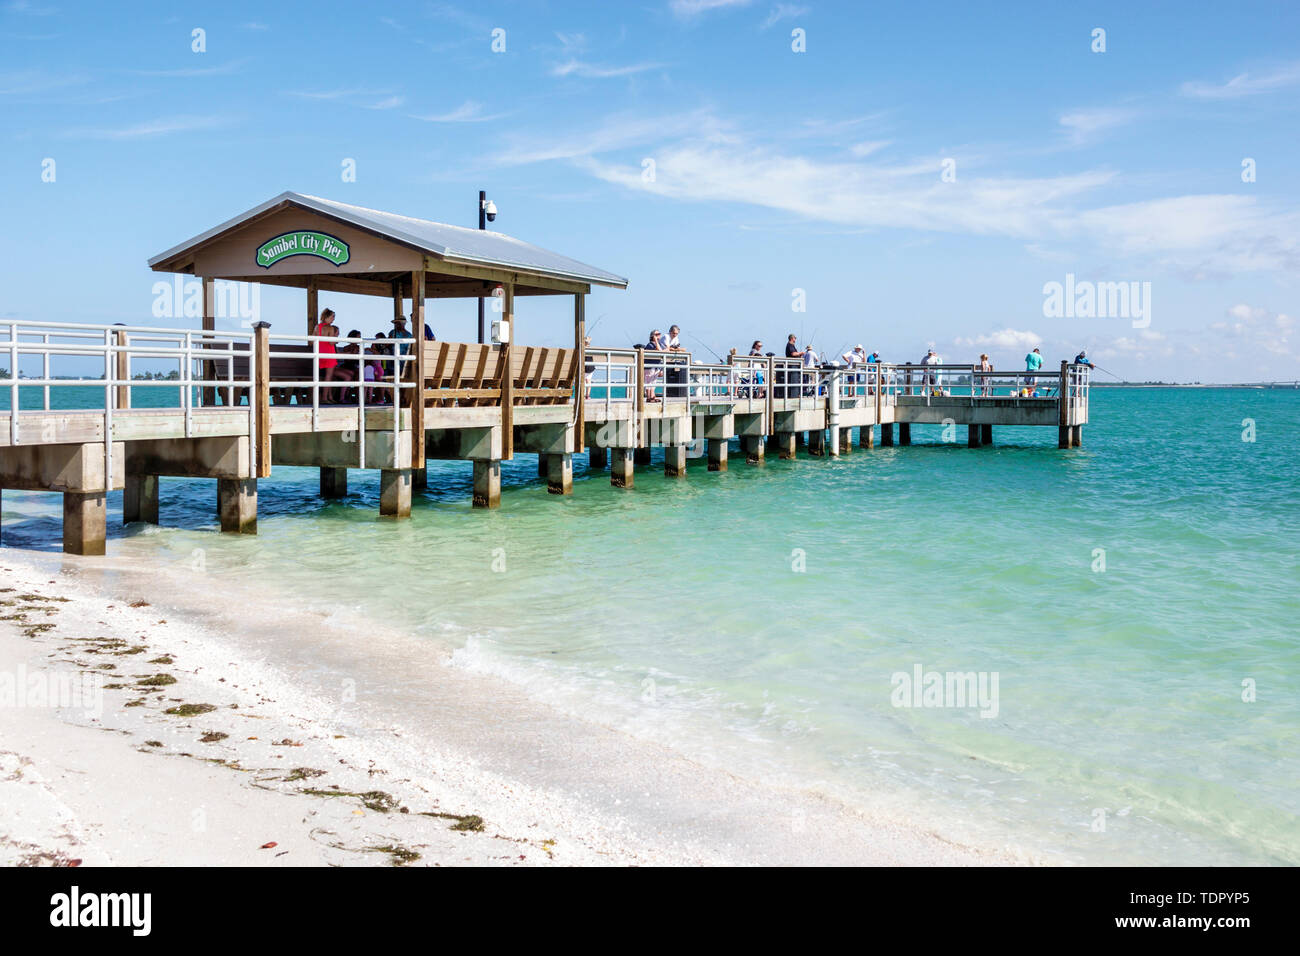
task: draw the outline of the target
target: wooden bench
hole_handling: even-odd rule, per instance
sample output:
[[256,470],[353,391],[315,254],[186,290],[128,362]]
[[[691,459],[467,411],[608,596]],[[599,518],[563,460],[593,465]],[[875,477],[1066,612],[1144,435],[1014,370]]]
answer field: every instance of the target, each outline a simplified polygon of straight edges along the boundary
[[[426,342],[424,348],[424,400],[427,407],[500,406],[502,374],[499,347],[494,345],[442,342]],[[577,353],[575,349],[518,346],[511,349],[510,366],[514,406],[562,404],[572,400],[577,376]]]

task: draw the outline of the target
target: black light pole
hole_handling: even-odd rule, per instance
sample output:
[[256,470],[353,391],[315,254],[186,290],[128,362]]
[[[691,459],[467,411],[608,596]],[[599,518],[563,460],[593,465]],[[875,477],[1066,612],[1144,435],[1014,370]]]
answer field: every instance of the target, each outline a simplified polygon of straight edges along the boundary
[[[485,301],[483,297],[478,298],[478,343],[483,344],[485,340]],[[479,219],[478,226],[480,230],[486,230],[486,191],[479,190]]]

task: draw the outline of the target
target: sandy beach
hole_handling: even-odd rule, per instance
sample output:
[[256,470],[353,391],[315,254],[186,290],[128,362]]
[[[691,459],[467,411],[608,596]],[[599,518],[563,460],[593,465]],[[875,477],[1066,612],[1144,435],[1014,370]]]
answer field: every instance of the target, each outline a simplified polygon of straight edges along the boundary
[[541,705],[505,681],[466,672],[421,642],[338,618],[276,613],[257,596],[204,588],[171,567],[131,567],[128,562],[7,550],[0,561],[0,647],[5,716],[0,731],[0,863],[39,865],[345,865],[1000,864],[1031,861],[1006,849],[970,846],[908,821],[852,810],[816,793],[781,790],[694,762],[663,748]]

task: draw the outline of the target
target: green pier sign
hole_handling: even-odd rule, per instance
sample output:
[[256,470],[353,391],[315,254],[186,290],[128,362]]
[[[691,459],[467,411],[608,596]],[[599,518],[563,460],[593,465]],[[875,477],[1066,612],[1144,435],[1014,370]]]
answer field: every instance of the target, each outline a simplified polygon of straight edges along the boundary
[[262,244],[256,251],[257,266],[269,268],[278,262],[296,255],[311,255],[319,257],[339,266],[349,261],[350,251],[348,244],[337,238],[324,233],[312,231],[293,231],[276,236]]

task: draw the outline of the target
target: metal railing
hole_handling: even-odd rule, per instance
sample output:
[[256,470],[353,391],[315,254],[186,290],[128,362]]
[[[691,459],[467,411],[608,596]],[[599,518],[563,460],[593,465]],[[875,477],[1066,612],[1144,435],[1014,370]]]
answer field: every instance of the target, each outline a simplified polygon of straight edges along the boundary
[[[270,413],[252,398],[257,394],[259,357],[270,367],[266,390],[294,394],[302,404],[311,403],[311,430],[319,430],[321,405],[356,408],[360,465],[365,465],[366,406],[391,405],[395,456],[401,420],[401,392],[418,387],[404,379],[407,365],[415,360],[412,341],[267,334],[266,356],[257,356],[257,331],[173,329],[143,326],[101,325],[4,319],[0,321],[0,354],[9,366],[0,377],[0,393],[7,397],[10,445],[53,443],[53,436],[42,435],[38,442],[23,441],[22,422],[32,415],[53,412],[102,417],[107,480],[112,481],[115,420],[127,412],[175,412],[183,417],[183,437],[195,437],[195,416],[218,412],[228,415],[246,410],[249,441],[257,437],[260,417]],[[331,359],[341,367],[357,364],[354,381],[326,381],[322,376],[322,361]],[[322,391],[356,390],[356,402],[322,402]],[[151,400],[133,409],[133,397],[175,391],[174,399]],[[367,393],[387,390],[391,397],[387,403],[370,400]],[[376,367],[372,380],[366,380],[365,364]],[[337,351],[340,346],[357,348],[356,354]],[[326,342],[336,345],[333,353],[320,348]],[[134,375],[143,364],[156,368]],[[39,389],[39,400],[28,400]]]

